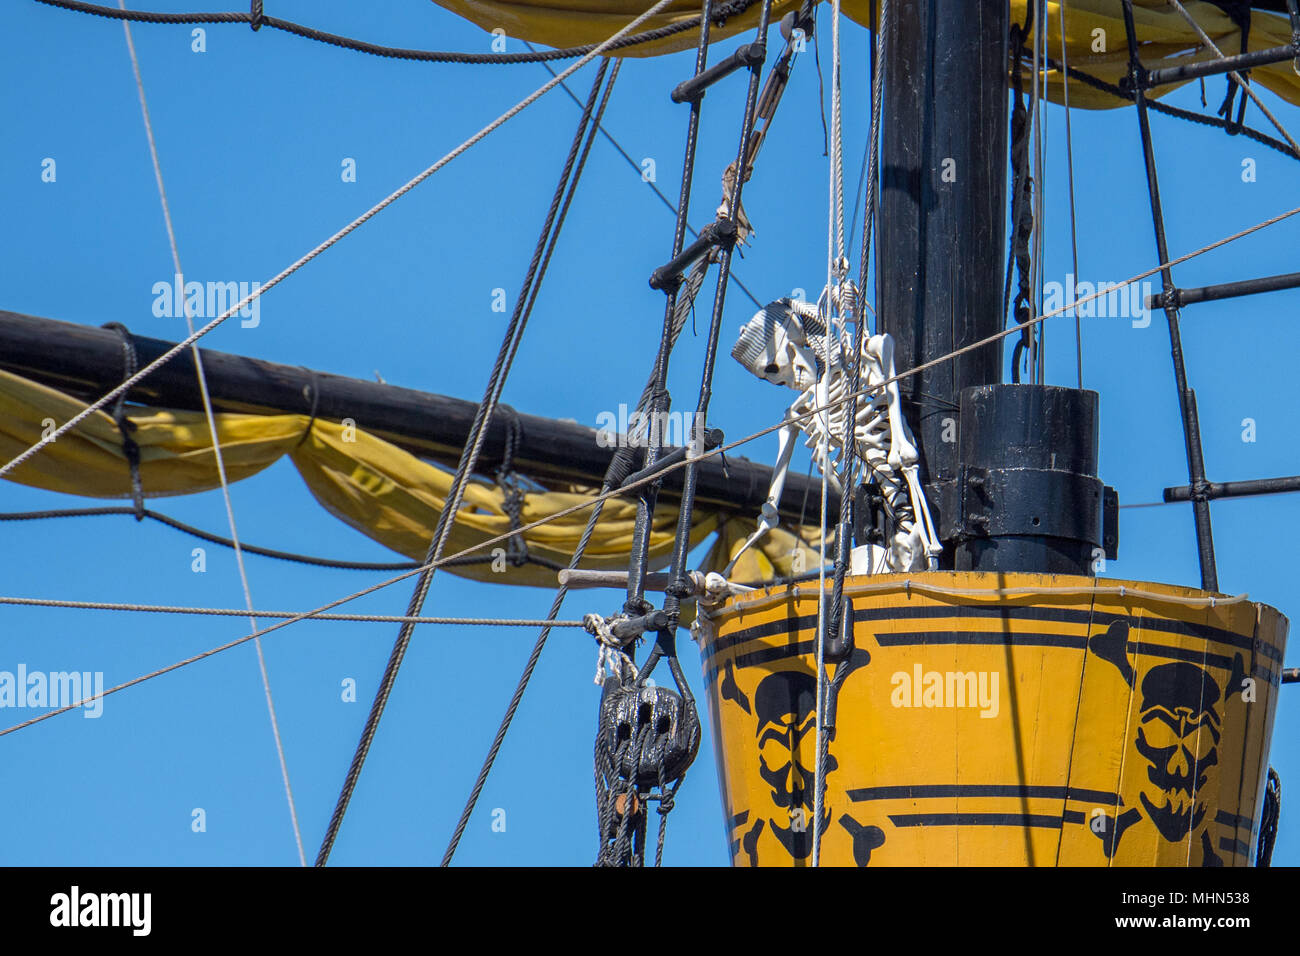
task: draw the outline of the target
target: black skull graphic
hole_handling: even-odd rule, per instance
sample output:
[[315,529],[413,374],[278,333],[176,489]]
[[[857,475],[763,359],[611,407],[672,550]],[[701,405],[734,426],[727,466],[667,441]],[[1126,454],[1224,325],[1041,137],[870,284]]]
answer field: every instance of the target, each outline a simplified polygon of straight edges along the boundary
[[[771,786],[773,804],[786,812],[779,819],[769,818],[772,832],[794,859],[806,859],[812,851],[811,817],[814,801],[816,755],[815,741],[816,681],[812,674],[784,671],[771,674],[762,680],[754,693],[761,777]],[[830,808],[824,807],[824,815],[818,826],[823,834],[830,822]],[[835,758],[827,755],[826,774],[838,767]]]
[[1151,785],[1139,795],[1147,814],[1165,839],[1172,842],[1181,840],[1202,823],[1208,804],[1202,795],[1208,784],[1208,771],[1218,763],[1217,747],[1220,737],[1220,717],[1216,709],[1221,693],[1218,684],[1208,672],[1190,663],[1176,662],[1153,667],[1144,677],[1141,688],[1143,697],[1135,748],[1151,763],[1146,772]]

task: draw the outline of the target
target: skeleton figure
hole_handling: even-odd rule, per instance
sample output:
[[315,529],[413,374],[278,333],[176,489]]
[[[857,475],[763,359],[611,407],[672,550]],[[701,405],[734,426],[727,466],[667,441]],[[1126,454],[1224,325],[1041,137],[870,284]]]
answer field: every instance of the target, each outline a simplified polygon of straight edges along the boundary
[[[758,377],[801,393],[786,413],[787,424],[779,434],[779,454],[768,498],[761,510],[759,526],[732,560],[731,567],[741,554],[778,523],[777,504],[781,496],[797,432],[803,432],[815,464],[838,492],[837,467],[843,459],[847,405],[839,402],[850,393],[852,342],[841,317],[853,314],[858,290],[846,281],[825,290],[817,304],[785,298],[769,304],[742,327],[731,355]],[[932,569],[941,550],[920,482],[918,453],[903,415],[896,382],[859,398],[853,431],[856,453],[867,465],[880,488],[895,530],[886,548],[867,544],[854,553],[855,571],[863,557],[870,573]],[[862,388],[878,386],[895,375],[893,340],[888,334],[864,337],[859,365]],[[832,403],[833,407],[806,418],[799,417]]]

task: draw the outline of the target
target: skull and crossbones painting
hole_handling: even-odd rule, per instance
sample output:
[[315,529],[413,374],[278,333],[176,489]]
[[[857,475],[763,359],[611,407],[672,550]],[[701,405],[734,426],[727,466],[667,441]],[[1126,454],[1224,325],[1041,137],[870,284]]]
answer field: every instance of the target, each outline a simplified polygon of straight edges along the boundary
[[[769,817],[768,824],[772,833],[795,859],[806,859],[812,851],[811,822],[814,800],[816,750],[815,735],[816,681],[811,674],[799,672],[778,672],[765,677],[754,693],[759,754],[759,774],[770,787],[773,805],[779,811],[786,811],[785,820]],[[827,775],[839,766],[833,755],[827,756],[826,770]],[[823,834],[831,818],[825,809],[823,819],[817,824]]]
[[[802,671],[778,671],[765,676],[754,691],[753,712],[758,749],[758,774],[770,789],[771,805],[743,837],[740,844],[752,865],[759,865],[759,841],[764,831],[769,832],[797,865],[805,865],[812,853],[814,824],[824,837],[832,820],[831,806],[825,801],[820,822],[814,819],[816,776],[816,721],[817,681],[812,674]],[[852,837],[854,860],[865,867],[872,851],[884,843],[884,833],[876,826],[865,826],[844,813],[839,822]],[[828,752],[825,769],[827,777],[838,768],[838,760]]]
[[[1214,851],[1213,819],[1207,819],[1210,800],[1217,790],[1216,779],[1223,719],[1218,706],[1224,693],[1210,672],[1187,661],[1175,661],[1150,668],[1140,682],[1140,703],[1133,746],[1146,764],[1136,806],[1130,806],[1097,832],[1107,856],[1113,858],[1126,831],[1145,820],[1152,824],[1163,840],[1173,843],[1192,841],[1200,845],[1202,866],[1223,866],[1223,859]],[[1115,664],[1130,687],[1134,687],[1137,679],[1126,653],[1128,629],[1124,626],[1118,650],[1093,643],[1092,651]]]
[[1146,814],[1166,840],[1176,842],[1185,839],[1205,819],[1210,778],[1218,762],[1217,748],[1220,737],[1221,718],[1216,708],[1222,692],[1212,676],[1194,664],[1178,661],[1153,667],[1142,680],[1142,702],[1135,748],[1150,763],[1146,770],[1148,784],[1138,797]]

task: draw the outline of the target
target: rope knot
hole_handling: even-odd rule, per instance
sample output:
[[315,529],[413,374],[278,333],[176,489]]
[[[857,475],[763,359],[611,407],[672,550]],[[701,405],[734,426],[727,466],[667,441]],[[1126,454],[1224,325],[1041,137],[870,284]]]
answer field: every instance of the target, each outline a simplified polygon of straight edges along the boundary
[[625,649],[635,638],[625,641],[618,638],[613,632],[614,625],[630,620],[629,614],[623,613],[617,614],[607,619],[596,613],[587,613],[582,620],[584,629],[596,639],[599,645],[597,665],[593,683],[599,685],[603,684],[607,671],[622,683],[636,680],[639,672]]

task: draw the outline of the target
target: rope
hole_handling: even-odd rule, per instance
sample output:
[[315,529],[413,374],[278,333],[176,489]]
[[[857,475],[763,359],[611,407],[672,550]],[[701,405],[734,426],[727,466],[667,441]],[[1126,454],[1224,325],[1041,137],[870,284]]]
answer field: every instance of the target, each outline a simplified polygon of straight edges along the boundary
[[[428,569],[440,567],[501,542],[510,536],[507,532],[465,549],[450,557],[431,562],[260,630],[133,679],[103,692],[104,697],[223,652],[246,642],[379,591]],[[599,508],[611,497],[620,496],[688,465],[687,459],[623,486],[617,487],[524,526],[519,531],[526,532],[587,508]],[[1115,288],[1122,288],[1149,277],[1165,268],[1185,262],[1300,213],[1299,206],[1118,283]],[[835,404],[846,402],[852,397],[874,391],[1014,334],[1019,328],[1010,328],[893,376],[876,385],[836,400]],[[1091,588],[1088,593],[1128,595],[1199,607],[1238,603],[1249,599],[1245,594],[1230,597],[1178,598],[1120,586],[1112,588]],[[786,427],[788,422],[784,420],[702,454],[695,461],[723,454]],[[82,706],[83,702],[48,711],[0,731],[1,737]],[[1016,593],[1046,594],[1061,593],[1080,593],[1078,588],[1021,588],[996,591],[997,595]],[[1064,313],[1071,307],[1094,299],[1112,290],[1090,295],[1030,320],[1037,323]],[[907,585],[918,590],[942,593],[944,589],[913,583],[908,579]],[[827,409],[815,407],[801,415],[806,419]],[[947,589],[960,594],[981,593],[962,589]],[[853,593],[865,593],[859,585]]]
[[[1151,99],[1146,102],[1147,108],[1187,121],[1219,129],[1234,135],[1239,134],[1280,152],[1294,159],[1300,159],[1300,155],[1293,151],[1289,145],[1248,126],[1234,124],[1224,119],[1168,105],[1159,100]],[[1135,94],[1076,68],[1062,64],[1049,57],[1046,61],[1047,68],[1061,71],[1093,88],[1130,102],[1134,102]]]
[[[519,345],[586,160],[594,135],[594,126],[579,160],[578,156],[609,62],[601,63],[573,139],[521,289],[528,293],[520,296],[504,336],[453,481],[446,506],[440,516],[425,562],[429,566],[421,572],[407,613],[419,615],[463,498],[469,475],[473,473],[492,416]],[[325,866],[410,641],[412,624],[401,627],[316,859],[317,867]],[[625,33],[670,0],[660,0],[657,6],[620,32]],[[608,87],[602,105],[608,102]]]
[[[831,123],[829,185],[827,286],[824,348],[828,361],[838,343],[833,311],[836,307],[835,282],[845,280],[844,245],[844,214],[842,168],[841,59],[840,33],[841,0],[832,0]],[[818,623],[818,639],[816,649],[816,673],[817,677],[815,739],[818,756],[815,771],[812,866],[820,867],[822,805],[824,798],[825,762],[822,756],[825,733],[822,718],[826,688],[825,657],[825,629],[826,613],[825,560],[819,562]],[[820,554],[826,555],[827,546],[829,468],[821,468]],[[821,429],[820,461],[829,463],[830,447],[829,428]],[[851,444],[845,444],[846,463],[852,455]],[[842,497],[851,497],[851,489],[842,485]],[[845,429],[851,431],[853,422],[849,419]]]
[[[649,430],[649,421],[660,421],[660,413],[666,413],[671,400],[666,387],[669,362],[679,334],[678,319],[685,323],[679,295],[680,283],[667,284],[661,333],[647,383],[639,402],[649,414],[641,417],[644,427],[635,427],[633,434],[646,448],[638,463],[645,470],[657,464],[663,438],[658,429]],[[649,532],[660,486],[653,482],[638,495],[628,565],[625,610],[633,614],[642,613],[644,574],[648,558]],[[678,203],[675,210],[669,261],[675,260],[683,249],[688,221],[700,124],[704,97],[692,99],[689,111]],[[714,0],[703,0],[702,19],[694,66],[694,76],[699,77],[704,72],[708,57],[710,30],[708,16]],[[727,218],[728,197],[745,176],[743,160],[734,170],[723,171],[723,202],[715,215],[716,219]],[[692,265],[691,276],[699,276],[701,284],[716,250],[711,250]],[[694,293],[689,292],[687,297],[694,332]]]
[[[1270,121],[1286,141],[1295,155],[1300,158],[1300,148],[1281,123],[1271,112],[1241,75],[1235,71],[1229,71],[1228,78],[1242,90],[1243,94],[1251,99],[1260,110]],[[1227,58],[1178,0],[1167,0],[1193,29],[1203,43],[1207,46],[1221,59]],[[1241,124],[1237,123],[1232,125],[1236,129]],[[1243,44],[1245,38],[1243,33]]]
[[[498,410],[504,414],[506,425],[506,434],[501,463],[496,474],[496,481],[503,494],[502,508],[509,518],[512,532],[518,529],[525,500],[525,495],[520,476],[514,471],[514,457],[522,438],[522,427],[517,411],[509,405],[499,403]],[[512,534],[507,543],[507,552],[511,565],[518,567],[528,563],[529,556],[526,542],[519,534]]]
[[[591,55],[595,51],[611,51],[666,38],[700,26],[701,18],[695,17],[662,27],[626,36],[620,33],[614,41],[531,53],[469,53],[450,51],[430,51],[382,46],[329,33],[261,13],[261,3],[257,3],[254,12],[170,13],[119,10],[77,0],[35,0],[42,4],[71,11],[125,21],[155,24],[250,24],[255,31],[263,26],[352,51],[393,59],[438,63],[500,65],[543,62]],[[719,25],[748,9],[757,0],[733,0],[718,7],[711,20]]]
[[[897,575],[888,575],[886,580],[846,586],[846,592],[853,596],[895,592],[901,589],[909,595],[913,592],[949,597],[1003,601],[1016,597],[1029,596],[1039,597],[1058,596],[1073,598],[1091,596],[1113,596],[1158,602],[1199,609],[1220,607],[1249,602],[1249,594],[1191,597],[1149,591],[1124,584],[1110,585],[1021,585],[1005,587],[958,587],[935,584]],[[752,613],[789,600],[790,594],[756,593],[732,600],[729,610]]]
[[[111,414],[122,437],[122,449],[128,465],[132,490],[133,513],[138,522],[144,518],[143,492],[140,471],[140,456],[139,447],[132,434],[137,428],[125,413],[126,393],[122,393],[114,404]],[[124,324],[110,321],[101,327],[116,331],[122,344],[124,356],[124,380],[134,374],[138,367],[138,357],[131,334]]]
[[[1021,57],[1017,56],[1012,63],[1012,83],[1014,94],[1014,105],[1012,110],[1010,155],[1013,174],[1010,256],[1014,262],[1017,279],[1017,292],[1011,308],[1015,321],[1021,323],[1031,317],[1031,267],[1029,243],[1034,231],[1033,198],[1034,181],[1028,171],[1030,116],[1024,104]],[[1013,383],[1020,383],[1022,358],[1026,352],[1032,352],[1032,331],[1025,327],[1012,352],[1011,369]],[[1011,42],[1019,49],[1024,34],[1032,22],[1033,7],[1027,10],[1027,25],[1014,24],[1011,29]],[[1004,299],[1009,298],[1012,262],[1008,261]]]
[[[889,2],[883,0],[879,7],[880,21],[871,31],[877,40],[871,50],[871,119],[864,163],[864,178],[867,184],[866,206],[864,214],[859,275],[859,292],[854,310],[854,344],[850,374],[850,394],[846,408],[843,440],[844,462],[840,479],[841,506],[836,535],[836,556],[829,621],[824,610],[824,560],[819,568],[818,643],[818,691],[816,735],[817,758],[815,773],[813,855],[815,867],[820,864],[820,836],[829,750],[829,733],[823,733],[822,718],[827,713],[826,698],[833,691],[826,683],[824,648],[829,637],[838,633],[843,614],[843,588],[851,553],[850,535],[852,491],[857,486],[856,469],[858,458],[855,431],[858,405],[857,394],[861,389],[861,362],[866,324],[866,291],[871,249],[871,236],[877,199],[877,177],[884,66],[884,44],[889,24]],[[824,486],[822,511],[823,517],[822,552],[825,556],[825,490]],[[837,667],[837,677],[842,678],[848,673]]]
[[[243,553],[313,566],[344,570],[375,571],[418,570],[424,566],[417,561],[395,562],[354,562],[330,559],[256,546],[241,542]],[[0,513],[0,521],[16,521],[95,516],[135,514],[134,508],[110,506],[106,507]],[[167,515],[145,508],[140,515],[205,541],[229,548],[235,547],[232,540],[192,526]],[[494,560],[490,555],[482,556],[467,555],[446,560],[445,566],[466,566],[478,563],[489,563]],[[564,566],[557,562],[529,554],[526,562],[554,570],[559,570]]]
[[[736,159],[727,171],[734,170],[734,176],[724,173],[724,197],[717,211],[719,221],[730,221],[747,230],[741,192],[751,173],[753,138],[759,111],[758,95],[761,65],[750,66]],[[699,460],[706,454],[701,447],[696,454],[687,455],[680,464],[685,466],[670,574],[674,581],[665,595],[663,608],[674,625],[679,613],[682,583],[688,558]],[[692,421],[702,423],[707,421],[728,278],[735,244],[723,244],[716,249],[719,271],[705,347],[698,396]],[[637,533],[641,546],[640,555],[634,553],[629,573],[628,608],[640,594],[639,588],[648,536],[642,523],[651,520],[655,502],[652,496],[642,501],[650,506],[644,517],[639,507]],[[758,42],[764,42],[768,30],[772,0],[763,0],[756,32]],[[656,371],[661,388],[665,379],[667,357],[662,342]],[[647,452],[647,464],[653,463],[654,443]],[[637,576],[637,588],[633,588],[633,571]],[[674,242],[676,247],[680,239],[680,228]]]
[[840,0],[832,0],[832,83],[831,170],[832,210],[834,215],[835,263],[845,256],[845,233],[843,191],[841,89]]
[[[446,848],[440,866],[450,865],[508,732],[549,636],[549,628],[544,628],[538,636]],[[634,453],[625,446],[612,457],[591,514],[569,565],[570,569],[576,568],[585,552],[607,498],[618,491],[634,465]],[[671,352],[706,274],[710,258],[706,255],[697,260],[681,287],[671,290],[673,312],[671,324],[667,322],[661,346]],[[674,257],[680,250],[686,228],[697,235],[686,220],[689,203],[689,189],[694,173],[694,150],[700,104],[697,100],[691,107],[686,150],[683,162],[681,200],[678,207],[672,207],[656,186],[655,191],[675,214]],[[660,394],[658,359],[638,399],[637,411],[644,413]],[[697,52],[695,75],[703,71],[708,43],[708,28],[711,0],[706,0],[701,17],[701,39]],[[561,585],[556,591],[549,617],[557,614],[568,592],[568,585]],[[609,821],[602,815],[599,822],[602,842],[608,832]],[[634,167],[640,169],[609,134],[604,133]],[[603,101],[594,126],[604,132],[601,122],[605,106]],[[595,772],[599,808],[600,770],[598,763]],[[645,484],[655,479],[653,475],[636,484]],[[637,421],[646,422],[643,413]]]
[[[1079,276],[1076,213],[1073,166],[1072,129],[1069,99],[1069,72],[1062,72],[1062,78],[1066,133],[1068,192],[1070,212],[1071,245],[1073,273],[1076,284]],[[1082,344],[1081,321],[1076,309],[1075,319],[1077,387],[1082,390]],[[1065,4],[1059,6],[1059,18],[1061,38],[1062,64],[1068,64],[1065,35]]]
[[[884,39],[889,19],[889,0],[882,0],[879,25],[873,22],[871,33],[876,39],[870,58],[872,81],[871,119],[866,149],[863,159],[863,178],[868,184],[859,275],[859,295],[854,316],[854,344],[850,374],[851,387],[845,414],[845,428],[841,446],[846,450],[840,482],[842,498],[836,539],[837,551],[830,622],[827,633],[836,634],[841,615],[843,584],[850,559],[850,528],[852,512],[850,489],[857,488],[856,468],[858,463],[858,450],[855,434],[858,402],[856,394],[861,388],[861,359],[866,332],[865,293],[870,262],[871,240],[877,197],[877,176],[881,106],[883,93]],[[828,750],[819,739],[819,766],[823,760],[822,752]]]
[[[549,636],[553,617],[557,615],[568,592],[567,585],[561,585],[556,592],[547,620],[532,649],[483,763],[439,865],[449,866],[492,769]],[[603,500],[598,503],[589,519],[569,565],[570,569],[576,568],[589,542],[603,508]],[[602,488],[602,494],[609,494],[613,486],[607,478]]]
[[[383,571],[417,569],[422,566],[416,561],[383,563],[353,562],[329,559],[259,547],[245,543],[240,543],[244,553],[320,567],[348,570]],[[0,521],[18,521],[110,515],[136,514],[134,508],[113,506],[107,507],[0,513]],[[140,513],[141,517],[155,520],[174,529],[211,543],[233,548],[232,540],[189,525],[167,515],[146,508]]]
[[[642,724],[634,737],[622,742],[603,764],[599,758],[601,752],[601,736],[597,736],[596,784],[598,825],[601,829],[601,839],[595,867],[641,866],[643,862],[644,816],[644,801],[634,782],[623,780],[617,769],[623,764],[628,750],[639,752],[643,749],[652,729],[649,724]],[[624,798],[623,812],[619,816],[618,827],[611,840],[609,829],[620,796]]]
[[1280,778],[1271,765],[1268,770],[1257,848],[1256,863],[1257,867],[1270,867],[1280,813],[1280,797],[1281,793]]
[[0,468],[0,478],[26,461],[42,448],[64,434],[117,396],[123,393],[272,288],[327,250],[521,112],[570,75],[584,66],[632,29],[664,8],[672,0],[659,0],[656,4],[623,29],[460,144],[440,159],[300,258],[199,330],[175,345],[125,382],[115,388]]
[[[1178,397],[1189,482],[1197,492],[1193,497],[1193,513],[1202,588],[1209,591],[1219,590],[1209,502],[1200,492],[1205,482],[1205,466],[1201,432],[1197,418],[1195,399],[1186,371],[1178,310],[1167,303],[1165,308],[1176,392]],[[1146,105],[1147,101],[1140,79],[1145,73],[1141,62],[1132,0],[1123,0],[1123,11],[1129,59],[1129,80],[1135,91],[1135,105],[1145,170],[1157,258],[1162,260],[1168,257],[1167,235],[1159,190],[1154,147]],[[1174,288],[1173,269],[1166,268],[1161,271],[1162,287],[1166,292]]]
[[671,789],[665,789],[661,772],[660,787],[657,810],[659,817],[659,823],[655,862],[655,868],[661,867],[666,833],[667,817],[675,805],[675,797],[685,778],[685,774],[675,782]]
[[[685,468],[670,571],[672,582],[667,588],[662,605],[668,624],[658,631],[654,648],[641,672],[638,687],[661,657],[666,661],[684,705],[693,715],[695,704],[675,651],[675,633],[685,588],[699,456],[705,451],[700,446],[681,460]],[[751,165],[766,129],[756,135],[757,120],[760,114],[759,95],[761,64],[750,65],[736,159],[724,175],[724,197],[717,211],[718,220],[736,224],[742,240],[749,229],[743,206],[743,188],[751,172]],[[692,422],[707,422],[729,272],[735,247],[733,242],[717,246],[718,275],[704,352],[700,386]],[[636,537],[642,549],[632,557],[625,610],[632,612],[636,604],[645,605],[641,589],[648,539],[647,528],[654,514],[656,483],[639,499]],[[666,328],[656,358],[654,378],[657,390],[664,387],[668,360]],[[769,30],[772,0],[762,0],[755,39],[762,44]],[[639,867],[644,861],[645,814],[638,818],[636,845],[631,862]],[[683,197],[673,248],[680,248],[690,181],[683,179]],[[693,156],[699,104],[692,108],[688,156]],[[703,30],[696,63],[697,74],[702,70],[709,36]],[[654,463],[659,439],[654,435],[645,459],[647,467]],[[698,724],[687,762],[693,761],[698,743]],[[645,758],[643,744],[639,743],[638,768]],[[667,824],[661,816],[660,839]],[[620,848],[618,863],[624,859]]]
[[300,448],[312,434],[318,415],[320,391],[319,384],[319,377],[317,371],[313,369],[304,369],[309,373],[310,381],[305,388],[310,394],[309,419],[295,448]]
[[[1050,26],[1046,14],[1046,0],[1037,0],[1037,19],[1044,29],[1035,31],[1034,72],[1031,102],[1035,186],[1033,194],[1034,214],[1034,251],[1031,262],[1031,288],[1036,310],[1041,310],[1042,298],[1045,225],[1044,204],[1045,180],[1044,158],[1045,148],[1045,127],[1043,116],[1045,101],[1040,63],[1046,56],[1046,47]],[[1032,381],[1041,385],[1045,379],[1045,326],[1035,326],[1034,346],[1031,353]]]
[[[643,174],[643,169],[603,125],[598,128],[600,132],[637,174],[639,179]],[[644,183],[649,186],[665,208],[672,214],[676,215],[676,207],[659,188],[656,182],[651,181]],[[762,304],[733,271],[729,278],[750,300],[757,308],[762,308]],[[561,87],[573,102],[581,108],[582,104],[567,84],[561,83]],[[686,229],[694,238],[698,238],[699,232],[687,222]],[[548,63],[542,62],[541,65],[554,76],[554,70]],[[525,45],[531,50],[536,49],[525,40]]]
[[[0,596],[0,605],[47,607],[67,609],[235,617],[249,615],[248,609],[211,608],[205,607],[96,602]],[[390,615],[313,614],[309,617],[314,620],[345,622],[433,624],[467,626],[522,627],[548,626],[553,627],[582,627],[584,622],[574,621],[498,618],[467,618]],[[255,610],[254,616],[260,618],[286,619],[295,617],[298,612]]]
[[[241,549],[229,489],[229,485],[201,355],[197,345],[191,345],[197,379],[207,422],[213,440],[212,445],[240,581],[249,615],[249,631],[257,630],[257,622],[251,613],[254,605]],[[138,59],[128,21],[123,20],[124,34],[130,57],[166,229],[175,275],[184,276],[182,268]],[[254,643],[275,746],[284,785],[295,843],[301,866],[307,866],[301,834],[264,654],[261,642],[258,638]],[[143,504],[139,479],[137,447],[133,458],[128,449],[128,461],[132,466],[132,477],[138,522],[142,518]],[[133,344],[127,343],[131,365],[125,378],[130,378],[137,370]],[[187,300],[183,310],[188,333],[193,336],[194,326]],[[121,410],[126,394],[125,390],[118,398],[117,409],[119,424],[126,419]],[[125,0],[119,0],[120,10],[125,11]],[[125,337],[127,333],[123,325],[118,332]]]

